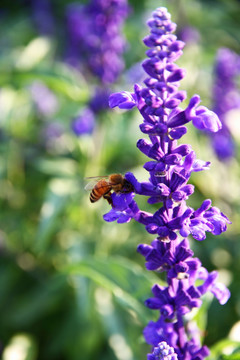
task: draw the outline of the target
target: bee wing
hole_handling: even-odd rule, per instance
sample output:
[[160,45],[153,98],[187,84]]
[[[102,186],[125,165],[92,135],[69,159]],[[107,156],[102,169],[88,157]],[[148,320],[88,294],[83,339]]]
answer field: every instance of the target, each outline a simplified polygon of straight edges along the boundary
[[97,176],[93,177],[88,177],[84,178],[87,180],[91,179],[92,180],[88,182],[84,188],[87,191],[91,191],[95,186],[98,182],[99,180],[104,179],[108,179],[108,176]]
[[96,185],[97,181],[92,181],[88,182],[84,188],[86,191],[91,191],[94,187]]
[[85,177],[85,179],[92,179],[97,181],[104,178],[108,178],[110,176],[106,175],[103,175],[105,176],[97,176],[89,177]]

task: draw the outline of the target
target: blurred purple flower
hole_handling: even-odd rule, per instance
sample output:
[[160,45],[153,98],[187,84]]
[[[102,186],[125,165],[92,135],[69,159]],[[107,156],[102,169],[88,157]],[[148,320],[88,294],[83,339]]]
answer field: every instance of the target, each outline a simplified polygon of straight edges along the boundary
[[197,28],[190,26],[186,26],[182,28],[179,33],[179,38],[187,44],[190,43],[199,43],[201,37],[199,32],[197,29]]
[[47,141],[56,138],[58,138],[64,134],[64,130],[62,125],[58,122],[55,121],[55,122],[48,123],[44,130],[44,137],[45,137]]
[[228,115],[232,109],[240,109],[240,90],[237,88],[236,79],[240,72],[240,56],[229,49],[225,48],[219,49],[216,57],[215,70],[215,82],[213,88],[213,109],[217,114],[221,120],[223,126],[221,131],[211,136],[213,147],[220,160],[227,160],[231,158],[235,155],[235,145],[227,120]]
[[55,25],[55,23],[52,10],[52,5],[50,0],[31,0],[32,13],[33,19],[40,34],[45,35],[52,35],[54,31]]
[[89,104],[89,108],[96,114],[107,109],[109,109],[108,104],[108,99],[110,94],[110,90],[105,88],[97,87],[96,88],[93,97],[90,99]]
[[58,107],[58,101],[56,95],[43,83],[35,81],[30,87],[30,92],[33,100],[39,113],[42,115],[50,117],[51,116],[57,111]]
[[[67,8],[66,14],[67,36],[67,50],[65,56],[67,62],[72,65],[80,69],[87,79],[93,77],[97,78],[97,85],[93,95],[89,102],[88,107],[95,115],[104,110],[109,109],[108,104],[108,98],[110,93],[109,86],[117,80],[124,68],[123,53],[126,47],[125,40],[122,35],[122,29],[124,21],[128,14],[129,8],[126,0],[91,0],[89,4],[83,5],[75,3],[70,4]],[[74,121],[73,125],[73,129],[76,134],[80,135],[87,132],[90,133],[93,129],[83,129],[83,120]]]
[[64,126],[58,121],[56,120],[52,121],[52,119],[50,123],[45,123],[41,132],[41,141],[44,147],[51,153],[53,152],[54,154],[58,153],[62,151],[63,140],[63,136],[65,132]]
[[127,3],[127,0],[93,0],[87,5],[69,4],[66,15],[69,41],[68,42],[69,47],[67,57],[69,62],[73,64],[78,63],[79,59],[84,62],[90,71],[99,78],[102,84],[110,84],[115,82],[123,69],[124,65],[122,58],[122,54],[125,47],[125,41],[121,35],[122,25],[129,11]]
[[72,129],[74,133],[78,136],[87,134],[91,134],[94,128],[95,124],[95,118],[94,113],[88,108],[86,108],[82,110],[80,114],[73,119],[72,124]]

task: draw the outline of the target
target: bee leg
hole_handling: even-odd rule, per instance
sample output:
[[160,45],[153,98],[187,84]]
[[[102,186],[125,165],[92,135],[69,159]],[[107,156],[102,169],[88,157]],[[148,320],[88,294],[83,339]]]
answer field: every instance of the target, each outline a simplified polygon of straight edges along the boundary
[[110,205],[112,206],[113,202],[112,204],[111,193],[110,191],[109,193],[108,193],[104,195],[103,194],[103,198],[107,200]]

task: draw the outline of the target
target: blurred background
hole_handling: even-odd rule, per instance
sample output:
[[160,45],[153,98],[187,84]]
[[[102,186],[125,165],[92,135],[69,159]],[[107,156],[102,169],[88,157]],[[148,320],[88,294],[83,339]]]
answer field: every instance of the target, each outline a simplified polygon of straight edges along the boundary
[[[84,189],[87,177],[132,171],[140,181],[147,180],[143,166],[145,158],[136,147],[136,142],[142,135],[139,129],[140,119],[137,111],[124,112],[107,108],[107,97],[112,92],[126,90],[131,91],[134,83],[142,80],[141,62],[146,56],[142,39],[148,32],[146,21],[156,7],[166,6],[177,24],[177,36],[186,42],[184,53],[177,63],[188,71],[186,76],[180,88],[188,91],[188,99],[197,92],[202,97],[202,104],[218,111],[224,123],[224,131],[219,140],[212,138],[188,125],[188,133],[181,141],[191,144],[199,159],[212,162],[210,171],[193,174],[191,181],[197,190],[188,202],[196,209],[205,198],[209,198],[233,221],[227,232],[217,237],[209,235],[204,242],[191,241],[192,249],[209,271],[219,270],[219,279],[228,286],[233,295],[224,307],[207,297],[199,313],[195,315],[206,343],[212,350],[211,359],[239,359],[240,309],[240,188],[239,184],[240,104],[240,60],[240,2],[236,0],[140,0],[119,1],[119,7],[109,10],[111,1],[107,0],[97,7],[96,2],[60,0],[0,0],[0,229],[0,352],[3,360],[94,360],[144,360],[151,347],[144,343],[142,332],[148,321],[157,319],[158,314],[144,307],[144,300],[150,296],[153,283],[162,281],[161,276],[147,272],[142,257],[135,251],[138,243],[150,243],[153,239],[140,224],[132,222],[125,224],[105,223],[101,216],[110,210],[108,203],[103,200],[91,205],[88,193]],[[146,199],[136,197],[141,210],[152,211]]]

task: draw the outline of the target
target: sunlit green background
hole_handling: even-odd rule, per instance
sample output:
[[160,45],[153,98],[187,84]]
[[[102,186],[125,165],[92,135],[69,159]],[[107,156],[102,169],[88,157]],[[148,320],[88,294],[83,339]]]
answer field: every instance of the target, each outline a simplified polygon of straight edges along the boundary
[[[138,126],[141,120],[137,111],[123,112],[113,110],[100,114],[93,134],[77,138],[70,129],[72,119],[86,104],[97,82],[94,78],[88,79],[77,70],[69,67],[62,61],[66,40],[64,33],[66,0],[51,0],[55,29],[52,35],[43,36],[34,23],[29,1],[17,0],[12,1],[0,0],[0,7],[0,281],[0,346],[3,360],[94,360],[144,360],[151,347],[144,343],[142,332],[148,321],[157,319],[158,313],[145,308],[144,300],[151,294],[151,285],[164,279],[145,270],[144,259],[135,251],[138,243],[150,243],[154,238],[139,224],[132,222],[127,224],[105,223],[101,216],[109,210],[107,202],[102,200],[95,204],[89,203],[89,194],[84,191],[85,177],[131,171],[141,180],[147,180],[147,174],[142,168],[146,158],[136,149],[136,141],[142,136]],[[191,144],[199,159],[212,162],[211,171],[194,174],[192,180],[197,190],[188,203],[196,208],[204,198],[209,198],[233,221],[227,232],[218,237],[208,235],[204,242],[191,241],[192,248],[208,270],[219,269],[219,279],[231,289],[232,297],[224,307],[207,297],[199,314],[195,315],[207,345],[213,348],[211,359],[239,359],[240,329],[233,331],[240,317],[240,181],[239,154],[227,164],[219,162],[215,156],[209,140],[204,134],[200,134],[189,125],[189,131],[183,141]],[[131,0],[130,4],[132,9],[124,27],[124,33],[129,45],[125,54],[126,70],[111,90],[132,90],[127,72],[135,64],[145,58],[145,48],[140,40],[148,33],[146,21],[156,7],[167,6],[180,31],[187,26],[193,26],[199,33],[199,40],[187,43],[184,54],[178,63],[188,71],[181,88],[188,90],[188,100],[195,92],[200,94],[204,105],[211,107],[212,99],[213,68],[217,48],[225,46],[240,54],[240,2],[236,0],[174,0],[170,1],[144,0]],[[32,87],[37,84],[48,88],[55,104],[50,114],[40,114],[32,95]],[[142,210],[152,211],[146,199],[136,198]],[[233,134],[239,149],[240,131]],[[54,137],[49,136],[49,129],[53,129]],[[236,119],[240,125],[240,115]]]

